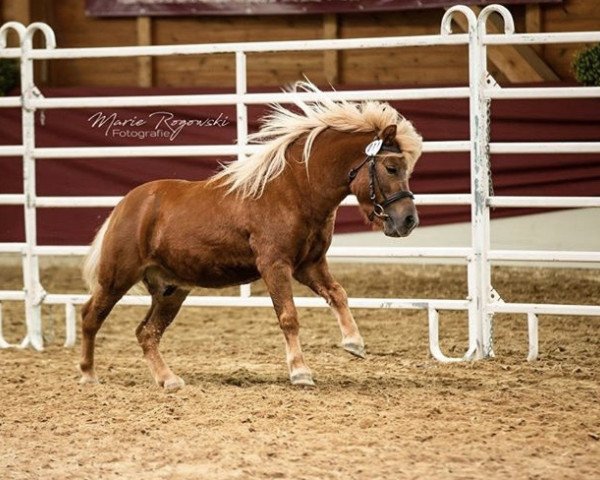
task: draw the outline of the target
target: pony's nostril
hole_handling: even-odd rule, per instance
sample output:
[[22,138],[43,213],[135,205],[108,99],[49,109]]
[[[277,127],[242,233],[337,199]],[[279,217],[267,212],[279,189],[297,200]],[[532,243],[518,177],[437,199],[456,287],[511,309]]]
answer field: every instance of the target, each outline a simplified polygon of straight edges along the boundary
[[405,217],[405,219],[404,223],[406,228],[410,228],[414,226],[416,224],[416,220],[414,216],[413,215],[409,215]]

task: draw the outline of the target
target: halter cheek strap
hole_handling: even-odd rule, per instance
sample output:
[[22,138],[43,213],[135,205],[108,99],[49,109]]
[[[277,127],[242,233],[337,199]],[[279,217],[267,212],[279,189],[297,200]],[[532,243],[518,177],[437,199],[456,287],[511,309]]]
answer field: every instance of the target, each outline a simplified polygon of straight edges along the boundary
[[[402,153],[397,147],[383,146],[383,140],[377,138],[365,147],[366,157],[359,165],[351,169],[348,174],[349,184],[355,179],[360,169],[369,161],[369,196],[374,208],[368,215],[369,220],[373,221],[375,217],[385,219],[389,217],[385,212],[385,208],[394,203],[405,198],[415,199],[411,191],[400,191],[396,192],[387,198],[380,187],[376,169],[376,159],[378,154],[382,151],[389,151],[397,153]],[[376,190],[378,189],[384,199],[380,202],[377,201],[377,194]]]

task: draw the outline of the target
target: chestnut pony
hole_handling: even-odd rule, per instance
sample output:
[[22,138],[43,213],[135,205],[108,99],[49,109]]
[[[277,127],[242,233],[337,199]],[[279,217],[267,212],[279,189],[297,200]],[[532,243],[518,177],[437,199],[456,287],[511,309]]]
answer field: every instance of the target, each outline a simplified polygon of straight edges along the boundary
[[[342,335],[341,346],[353,355],[365,357],[364,342],[348,306],[346,293],[330,274],[325,256],[331,242],[337,207],[348,194],[355,193],[364,214],[390,237],[407,236],[419,222],[409,187],[409,177],[421,152],[422,140],[410,123],[388,104],[379,102],[334,102],[309,82],[298,82],[290,93],[290,100],[296,106],[293,111],[276,104],[259,132],[251,140],[262,145],[261,151],[244,160],[230,163],[208,181],[159,180],[144,184],[129,192],[115,208],[97,234],[84,265],[84,275],[92,295],[83,308],[81,372],[81,383],[96,382],[94,367],[94,343],[97,332],[116,303],[136,283],[143,281],[152,298],[151,307],[135,332],[156,383],[168,390],[178,390],[185,384],[167,365],[158,350],[161,337],[178,312],[189,291],[196,286],[217,288],[247,283],[262,278],[268,289],[284,336],[291,384],[313,385],[312,376],[301,351],[298,317],[293,298],[292,279],[297,280],[325,299],[336,315]],[[304,102],[294,95],[299,89],[319,95],[319,101]]]

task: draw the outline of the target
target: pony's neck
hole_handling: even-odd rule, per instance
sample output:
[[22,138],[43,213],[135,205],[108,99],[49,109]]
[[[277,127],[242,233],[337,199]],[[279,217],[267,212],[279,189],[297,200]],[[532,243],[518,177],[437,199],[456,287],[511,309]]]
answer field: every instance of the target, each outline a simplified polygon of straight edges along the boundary
[[349,133],[328,129],[323,132],[315,139],[308,163],[308,182],[312,202],[321,215],[329,215],[337,208],[344,198],[351,193],[349,177],[348,175],[351,169],[359,164],[364,158],[364,148],[373,138],[374,133]]

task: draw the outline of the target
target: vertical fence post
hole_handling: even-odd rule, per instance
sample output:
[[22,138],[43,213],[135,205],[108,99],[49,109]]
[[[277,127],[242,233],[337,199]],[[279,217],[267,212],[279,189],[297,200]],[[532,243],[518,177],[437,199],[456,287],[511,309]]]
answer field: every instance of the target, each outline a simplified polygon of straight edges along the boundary
[[[244,161],[246,158],[243,148],[247,145],[248,125],[248,120],[247,107],[240,96],[247,93],[247,76],[246,53],[242,51],[237,51],[235,55],[236,87],[236,93],[238,97],[236,105],[237,133],[238,155],[238,161]],[[240,296],[245,297],[251,296],[251,284],[245,284],[240,286]]]
[[470,101],[471,166],[472,218],[471,225],[472,231],[473,263],[474,277],[472,297],[475,301],[474,311],[480,326],[478,333],[478,343],[480,347],[477,354],[478,358],[494,357],[493,342],[493,313],[489,312],[489,305],[492,300],[491,267],[488,256],[491,247],[490,236],[490,210],[489,199],[493,193],[491,171],[490,146],[491,122],[490,100],[485,93],[488,78],[487,65],[487,48],[484,42],[487,20],[490,14],[496,12],[502,15],[504,19],[505,33],[514,33],[514,24],[511,14],[506,8],[499,5],[490,5],[482,10],[477,19],[475,41],[470,37],[469,48],[469,76],[471,92]]
[[55,48],[55,42],[54,33],[48,25],[40,23],[33,23],[27,27],[21,45],[21,71],[22,120],[23,166],[23,191],[25,196],[24,209],[25,231],[25,247],[23,251],[23,278],[25,297],[25,310],[27,329],[27,334],[20,347],[31,346],[37,350],[43,350],[41,307],[45,293],[40,283],[38,258],[34,250],[37,243],[36,212],[36,169],[34,153],[35,143],[35,108],[31,106],[31,100],[40,94],[34,83],[34,70],[31,55],[33,35],[37,30],[41,30],[45,35],[46,48]]
[[76,340],[76,311],[75,306],[71,303],[65,303],[65,316],[66,320],[65,327],[65,340],[64,347],[74,347]]
[[[11,21],[0,26],[0,49],[5,49],[8,45],[8,31],[13,30],[18,37],[19,41],[19,47],[22,46],[26,30],[25,26],[19,22]],[[0,301],[0,348],[7,348],[13,346],[4,339],[2,328],[3,328],[2,304]],[[27,345],[26,341],[28,338],[27,333],[23,341],[23,345]]]
[[25,347],[30,345],[37,350],[43,350],[43,344],[41,318],[41,287],[39,277],[38,257],[34,254],[33,250],[37,242],[35,197],[36,193],[36,175],[35,160],[33,152],[35,145],[35,110],[30,105],[30,101],[34,96],[33,61],[30,57],[32,45],[32,34],[30,30],[25,35],[21,48],[21,82],[22,108],[22,141],[24,149],[23,156],[23,190],[25,197],[24,211],[25,237],[26,244],[23,253],[23,279],[25,295],[25,311],[27,327],[27,335],[20,346]]
[[473,253],[468,257],[468,292],[469,306],[468,313],[469,349],[464,359],[483,358],[483,353],[482,313],[485,307],[482,294],[485,290],[485,271],[486,259],[485,240],[486,236],[485,214],[487,207],[481,203],[476,203],[482,201],[480,188],[481,174],[479,170],[481,149],[479,128],[481,124],[482,107],[479,99],[483,94],[483,85],[478,84],[481,73],[481,52],[478,37],[477,18],[474,12],[469,7],[458,5],[448,9],[442,18],[441,27],[441,35],[448,35],[452,33],[452,19],[458,11],[466,17],[467,23],[468,45],[469,79],[470,93],[469,100],[470,122],[470,157],[471,191],[473,198],[471,205],[471,233]]
[[469,79],[471,92],[470,99],[470,130],[471,144],[470,159],[472,204],[471,205],[471,239],[473,251],[472,264],[473,281],[469,283],[472,289],[469,294],[473,302],[471,314],[477,318],[477,337],[478,349],[475,357],[482,358],[493,356],[491,321],[487,308],[491,286],[491,273],[488,257],[490,245],[490,214],[488,204],[490,175],[489,168],[489,117],[488,104],[484,95],[485,81],[487,70],[487,55],[486,48],[482,43],[481,35],[485,28],[478,19],[474,34],[470,36],[469,47]]
[[493,5],[483,9],[478,19],[470,8],[463,6],[456,6],[448,9],[442,21],[442,34],[451,34],[451,20],[455,12],[462,12],[468,20],[469,53],[469,79],[470,95],[469,100],[470,122],[470,178],[472,199],[471,206],[471,234],[472,254],[468,260],[469,327],[470,347],[471,357],[478,359],[494,356],[493,347],[493,331],[492,316],[488,307],[491,300],[491,270],[488,256],[490,248],[490,221],[489,198],[491,194],[491,174],[489,150],[490,136],[490,117],[489,100],[485,95],[487,76],[487,51],[483,41],[486,31],[486,20],[490,13],[497,11],[504,16],[507,12],[510,19],[505,18],[505,29],[514,31],[513,19],[505,8]]
[[11,346],[4,338],[3,333],[3,325],[2,306],[2,302],[0,302],[0,348],[7,348]]

